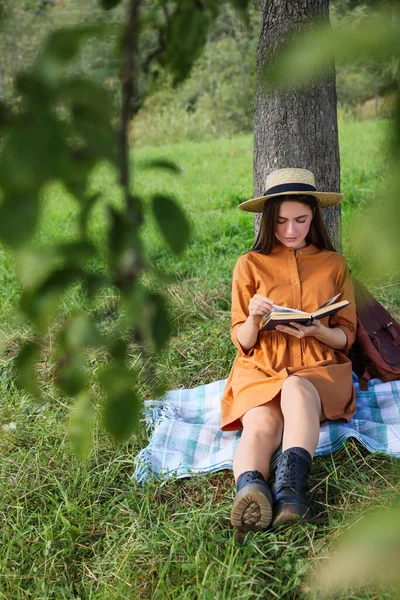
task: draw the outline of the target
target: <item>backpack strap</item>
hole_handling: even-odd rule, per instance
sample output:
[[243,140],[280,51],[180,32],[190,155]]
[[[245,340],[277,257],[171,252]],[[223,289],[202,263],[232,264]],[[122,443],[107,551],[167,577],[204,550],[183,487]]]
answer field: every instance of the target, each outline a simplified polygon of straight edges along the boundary
[[363,374],[359,379],[359,386],[361,391],[368,391],[368,383],[372,378],[366,367]]
[[399,325],[380,303],[376,300],[364,285],[354,278],[352,278],[356,296],[356,300],[357,312],[360,316],[364,326],[370,338],[373,339],[379,329],[386,329],[391,335],[393,339],[392,346],[400,346],[400,335],[397,329]]
[[394,340],[393,345],[398,346],[400,345],[400,336],[399,334],[393,325],[393,321],[390,321],[385,327],[390,333],[392,335],[393,339]]

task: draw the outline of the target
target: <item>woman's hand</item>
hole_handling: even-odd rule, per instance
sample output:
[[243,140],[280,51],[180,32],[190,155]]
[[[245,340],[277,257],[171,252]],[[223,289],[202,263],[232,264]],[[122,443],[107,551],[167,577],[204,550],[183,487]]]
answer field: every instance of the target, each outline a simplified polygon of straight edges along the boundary
[[306,326],[296,322],[291,322],[289,325],[291,326],[283,325],[276,325],[275,329],[282,332],[287,333],[296,337],[300,339],[304,337],[315,336],[320,333],[321,329],[324,327],[321,323],[321,321],[317,319],[313,321],[312,325]]
[[249,314],[246,320],[237,331],[237,338],[241,346],[244,351],[250,350],[255,344],[257,340],[259,332],[259,324],[264,315],[273,311],[273,301],[267,297],[260,294],[256,294],[250,299],[248,307]]
[[249,310],[249,317],[251,317],[253,321],[259,323],[264,316],[264,315],[268,314],[274,310],[273,305],[273,301],[269,298],[260,294],[256,294],[250,299],[248,308]]

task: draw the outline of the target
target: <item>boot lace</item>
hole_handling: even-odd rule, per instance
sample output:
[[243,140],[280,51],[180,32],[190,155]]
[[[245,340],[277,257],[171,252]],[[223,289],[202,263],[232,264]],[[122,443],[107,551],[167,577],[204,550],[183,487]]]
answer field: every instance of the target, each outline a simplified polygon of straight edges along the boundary
[[292,488],[295,492],[298,485],[297,468],[296,461],[293,457],[288,454],[282,456],[281,462],[277,473],[276,482],[276,486],[278,489],[285,488]]

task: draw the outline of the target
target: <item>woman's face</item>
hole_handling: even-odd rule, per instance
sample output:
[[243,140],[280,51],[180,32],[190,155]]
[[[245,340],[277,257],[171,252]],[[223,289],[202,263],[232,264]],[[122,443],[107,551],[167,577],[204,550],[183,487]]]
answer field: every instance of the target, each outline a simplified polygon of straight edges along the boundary
[[312,220],[312,210],[308,205],[295,201],[284,201],[279,205],[275,237],[284,245],[291,248],[296,249],[302,248],[306,246],[306,239]]

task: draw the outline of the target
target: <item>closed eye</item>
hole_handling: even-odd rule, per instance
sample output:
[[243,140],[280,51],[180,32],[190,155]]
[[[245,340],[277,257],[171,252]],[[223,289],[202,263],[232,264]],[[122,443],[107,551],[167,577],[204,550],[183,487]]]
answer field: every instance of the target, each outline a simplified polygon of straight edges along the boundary
[[[297,220],[295,220],[299,223],[305,223],[306,221],[306,219],[301,221]],[[278,224],[283,224],[286,222],[284,221],[278,221]]]

